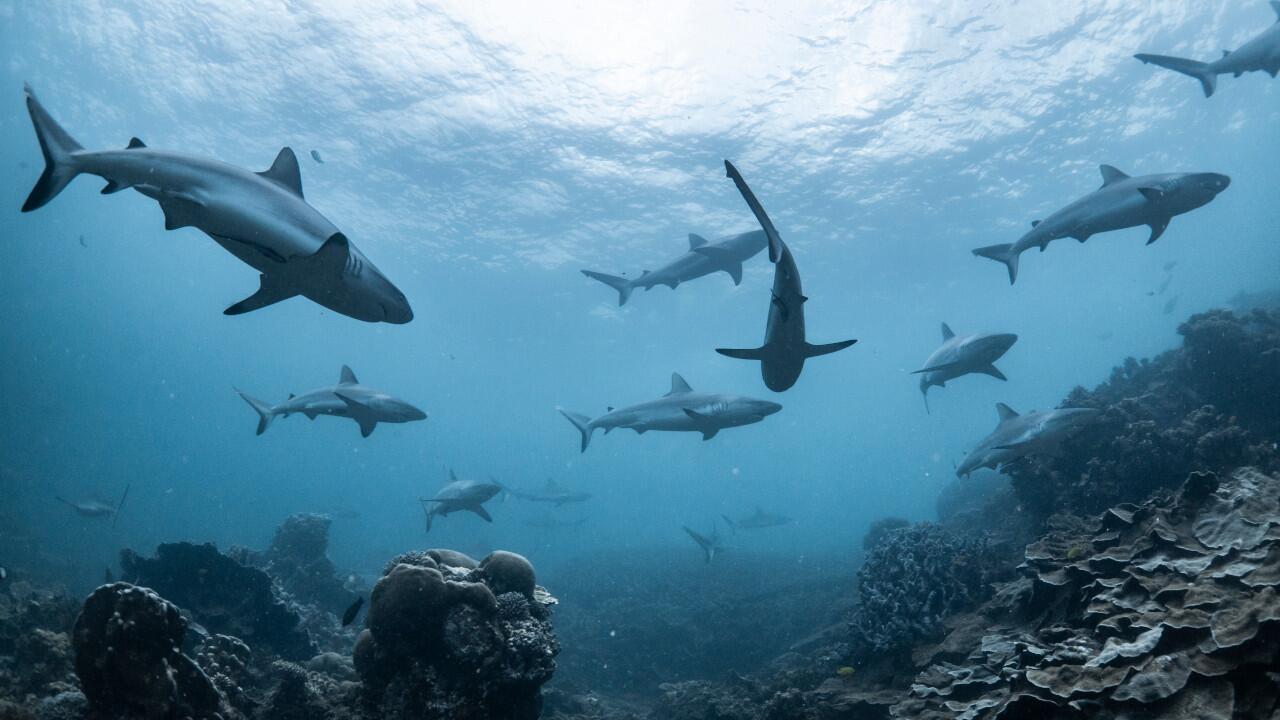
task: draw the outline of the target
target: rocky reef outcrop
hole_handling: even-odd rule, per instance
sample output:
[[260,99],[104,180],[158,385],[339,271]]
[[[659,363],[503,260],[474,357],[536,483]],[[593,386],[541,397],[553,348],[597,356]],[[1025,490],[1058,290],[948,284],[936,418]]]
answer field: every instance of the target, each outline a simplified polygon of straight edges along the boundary
[[991,594],[991,584],[1006,572],[995,553],[984,538],[966,536],[932,523],[921,524],[883,531],[868,553],[858,574],[859,603],[851,621],[855,644],[868,653],[900,652],[924,641],[936,641],[943,633],[943,621],[947,616],[976,606]]
[[1121,502],[1138,502],[1195,471],[1226,472],[1245,465],[1268,471],[1280,470],[1280,456],[1275,443],[1280,431],[1280,312],[1261,310],[1240,314],[1216,310],[1192,316],[1178,328],[1184,345],[1146,361],[1127,359],[1106,382],[1092,390],[1077,388],[1063,401],[1063,407],[1088,407],[1103,410],[1101,419],[1067,441],[1059,457],[1031,457],[1008,468],[1018,500],[1027,511],[1043,519],[1056,512],[1096,513]]
[[464,556],[436,551],[402,555],[395,560],[371,592],[366,629],[361,632],[354,651],[354,665],[362,681],[363,704],[380,718],[486,718],[520,720],[538,718],[541,706],[541,686],[553,675],[558,645],[550,625],[550,608],[556,601],[536,584],[533,568],[523,556],[497,551],[477,564]]
[[125,579],[150,588],[191,614],[193,618],[211,633],[227,635],[241,639],[256,651],[273,653],[285,659],[306,661],[317,653],[317,646],[302,624],[302,610],[287,597],[270,576],[261,570],[245,565],[218,551],[214,545],[182,542],[158,545],[155,558],[144,558],[127,548],[120,555]]
[[180,652],[188,626],[176,607],[151,590],[126,583],[114,583],[97,588],[85,601],[72,633],[75,672],[90,709],[98,717],[183,718],[208,719],[229,717],[232,712],[208,677],[194,661]]
[[1222,719],[1275,717],[1280,710],[1280,687],[1275,674],[1280,656],[1280,479],[1247,467],[1222,479],[1211,473],[1190,474],[1180,491],[1137,505],[1117,505],[1091,521],[1055,517],[1049,534],[1027,547],[1022,579],[1009,584],[936,651],[933,664],[918,675],[908,698],[893,708],[893,717],[932,720],[1003,718],[1179,718]]
[[327,555],[331,519],[326,515],[303,513],[290,516],[277,528],[269,547],[263,553],[237,548],[229,554],[244,564],[252,565],[261,569],[280,584],[291,596],[302,603],[316,606],[331,613],[340,614],[357,598],[357,594],[346,587]]

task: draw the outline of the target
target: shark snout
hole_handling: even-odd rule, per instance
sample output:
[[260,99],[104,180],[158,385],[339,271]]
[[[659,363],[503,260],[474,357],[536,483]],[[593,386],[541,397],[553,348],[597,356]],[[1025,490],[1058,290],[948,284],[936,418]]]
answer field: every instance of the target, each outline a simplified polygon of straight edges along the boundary
[[402,403],[397,406],[397,413],[407,421],[418,421],[427,419],[427,413],[414,406],[407,403]]
[[757,412],[763,417],[765,417],[779,412],[782,408],[781,404],[769,401],[757,401],[756,408]]
[[1212,173],[1204,173],[1201,177],[1201,185],[1215,193],[1219,193],[1226,189],[1231,183],[1230,177],[1224,174]]
[[392,294],[387,298],[379,301],[383,311],[384,321],[393,324],[405,324],[413,320],[414,314],[405,296],[395,287],[391,286]]

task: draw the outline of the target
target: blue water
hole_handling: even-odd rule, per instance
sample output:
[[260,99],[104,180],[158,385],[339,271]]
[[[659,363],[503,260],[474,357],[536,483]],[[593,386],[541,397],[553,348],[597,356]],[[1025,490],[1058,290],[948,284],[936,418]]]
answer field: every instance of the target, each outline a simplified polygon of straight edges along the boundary
[[[795,526],[733,541],[740,548],[799,556],[850,553],[871,520],[890,514],[925,520],[962,455],[995,425],[995,401],[1023,409],[1054,407],[1073,386],[1097,384],[1124,356],[1149,356],[1176,344],[1178,322],[1241,291],[1275,288],[1280,207],[1275,201],[1280,86],[1261,73],[1224,79],[1208,101],[1193,80],[1132,60],[1139,50],[1211,59],[1276,21],[1266,3],[997,2],[948,6],[913,0],[764,8],[730,5],[474,7],[468,3],[273,4],[0,2],[0,210],[3,391],[0,478],[6,520],[28,526],[64,578],[93,583],[121,549],[183,539],[262,547],[285,515],[302,511],[359,513],[335,522],[330,553],[340,567],[371,572],[397,551],[422,546],[519,550],[545,568],[602,549],[668,554],[675,564],[703,562],[679,526],[708,530],[719,514],[745,515],[756,505],[797,518]],[[85,148],[122,148],[129,139],[264,170],[284,144],[299,150],[307,200],[340,227],[407,295],[417,317],[409,326],[365,325],[299,298],[238,318],[220,312],[257,289],[257,275],[194,228],[166,232],[156,203],[133,192],[99,196],[100,180],[84,176],[39,212],[17,212],[44,164],[21,98],[25,80]],[[811,342],[860,338],[855,348],[809,362],[796,388],[777,396],[763,387],[757,365],[716,355],[713,347],[753,347],[762,336],[773,266],[760,254],[738,288],[722,273],[680,287],[639,293],[621,309],[612,290],[579,275],[580,268],[636,274],[682,254],[690,231],[713,238],[758,227],[721,167],[724,157],[737,163],[792,248],[804,280]],[[1096,188],[1104,161],[1131,173],[1218,171],[1234,181],[1211,205],[1177,219],[1153,247],[1143,227],[1026,254],[1014,288],[999,265],[969,255],[972,247],[1016,240],[1033,220]],[[781,401],[782,413],[704,442],[695,434],[597,434],[585,455],[557,405],[591,414],[665,394],[673,370],[695,387]],[[401,396],[431,413],[427,423],[382,426],[366,441],[349,420],[286,418],[255,438],[255,418],[232,385],[270,401],[334,382],[344,362],[366,383]],[[425,538],[418,499],[444,484],[449,470],[532,489],[549,477],[595,495],[590,503],[553,512],[542,506],[493,502],[494,524],[463,514],[447,517]],[[999,364],[1009,383],[974,375],[932,392],[926,415],[912,371],[937,347],[942,320],[960,332],[1016,332],[1021,339]],[[73,516],[53,496],[113,499],[133,484],[117,528]],[[545,530],[525,524],[526,520],[591,518],[579,529]],[[1174,260],[1170,290],[1151,297]]]

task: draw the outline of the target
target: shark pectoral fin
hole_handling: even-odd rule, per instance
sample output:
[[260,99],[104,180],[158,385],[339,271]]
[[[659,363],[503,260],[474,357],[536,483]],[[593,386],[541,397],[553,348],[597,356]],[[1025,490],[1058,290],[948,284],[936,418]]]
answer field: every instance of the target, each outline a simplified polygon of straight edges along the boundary
[[292,261],[300,261],[309,269],[313,269],[318,273],[333,275],[341,275],[346,269],[350,256],[350,243],[344,234],[338,232],[330,236],[316,252],[309,256],[295,257]]
[[938,365],[930,366],[912,372],[909,374],[919,374],[932,372],[949,369],[955,367],[958,363],[943,363]]
[[303,194],[301,182],[299,165],[295,154],[289,147],[285,147],[280,150],[272,166],[268,170],[256,173],[261,177],[268,179],[299,197],[303,199]]
[[261,274],[260,279],[260,288],[252,295],[232,305],[224,310],[224,315],[238,315],[257,310],[293,297],[299,294],[297,290],[276,276]]
[[988,375],[1003,381],[1007,381],[1007,377],[997,368],[992,364],[986,365],[986,367],[975,369],[974,372]]
[[1171,219],[1170,217],[1164,217],[1150,223],[1151,233],[1146,243],[1148,245],[1154,243],[1166,230]]
[[686,415],[696,423],[695,429],[702,433],[703,442],[709,440],[716,436],[720,429],[711,424],[712,421],[710,416],[685,408],[683,410]]
[[855,339],[831,343],[814,345],[806,343],[805,348],[805,356],[809,358],[830,354],[854,345],[858,341]]
[[105,195],[115,193],[129,188],[132,186],[121,181],[109,180],[100,192]]
[[205,208],[204,204],[194,196],[186,193],[164,192],[162,199],[158,200],[165,218],[165,230],[172,230],[196,225]]
[[741,284],[743,269],[742,264],[734,253],[722,247],[716,246],[702,245],[691,249],[691,251],[704,256],[714,263],[718,269],[729,274],[734,282],[735,286]]
[[742,280],[743,270],[742,263],[736,262],[726,266],[722,269],[727,273],[728,273],[733,281],[735,286],[739,286]]
[[738,359],[751,360],[762,360],[764,357],[764,348],[747,349],[716,348],[716,352],[725,356]]
[[377,422],[377,418],[369,407],[341,393],[335,392],[334,395],[344,402],[347,407],[348,416],[358,423],[362,437],[368,437],[375,429]]
[[480,505],[477,505],[468,509],[480,517],[487,522],[492,523],[493,521],[492,517],[484,507]]

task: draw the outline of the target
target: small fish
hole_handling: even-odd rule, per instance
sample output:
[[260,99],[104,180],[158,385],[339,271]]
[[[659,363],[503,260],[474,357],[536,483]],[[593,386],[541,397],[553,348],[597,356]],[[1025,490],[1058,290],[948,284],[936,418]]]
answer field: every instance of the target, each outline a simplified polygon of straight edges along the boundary
[[343,614],[342,619],[342,626],[345,627],[349,626],[356,618],[364,602],[364,598],[361,594],[357,599]]
[[310,152],[311,157],[318,163],[325,164],[317,150],[313,149]]
[[842,666],[837,669],[836,674],[841,677],[845,678],[849,678],[853,676],[856,671],[854,667],[848,666]]
[[84,237],[84,235],[80,235],[78,239],[79,243],[82,247],[86,248],[88,247]]

